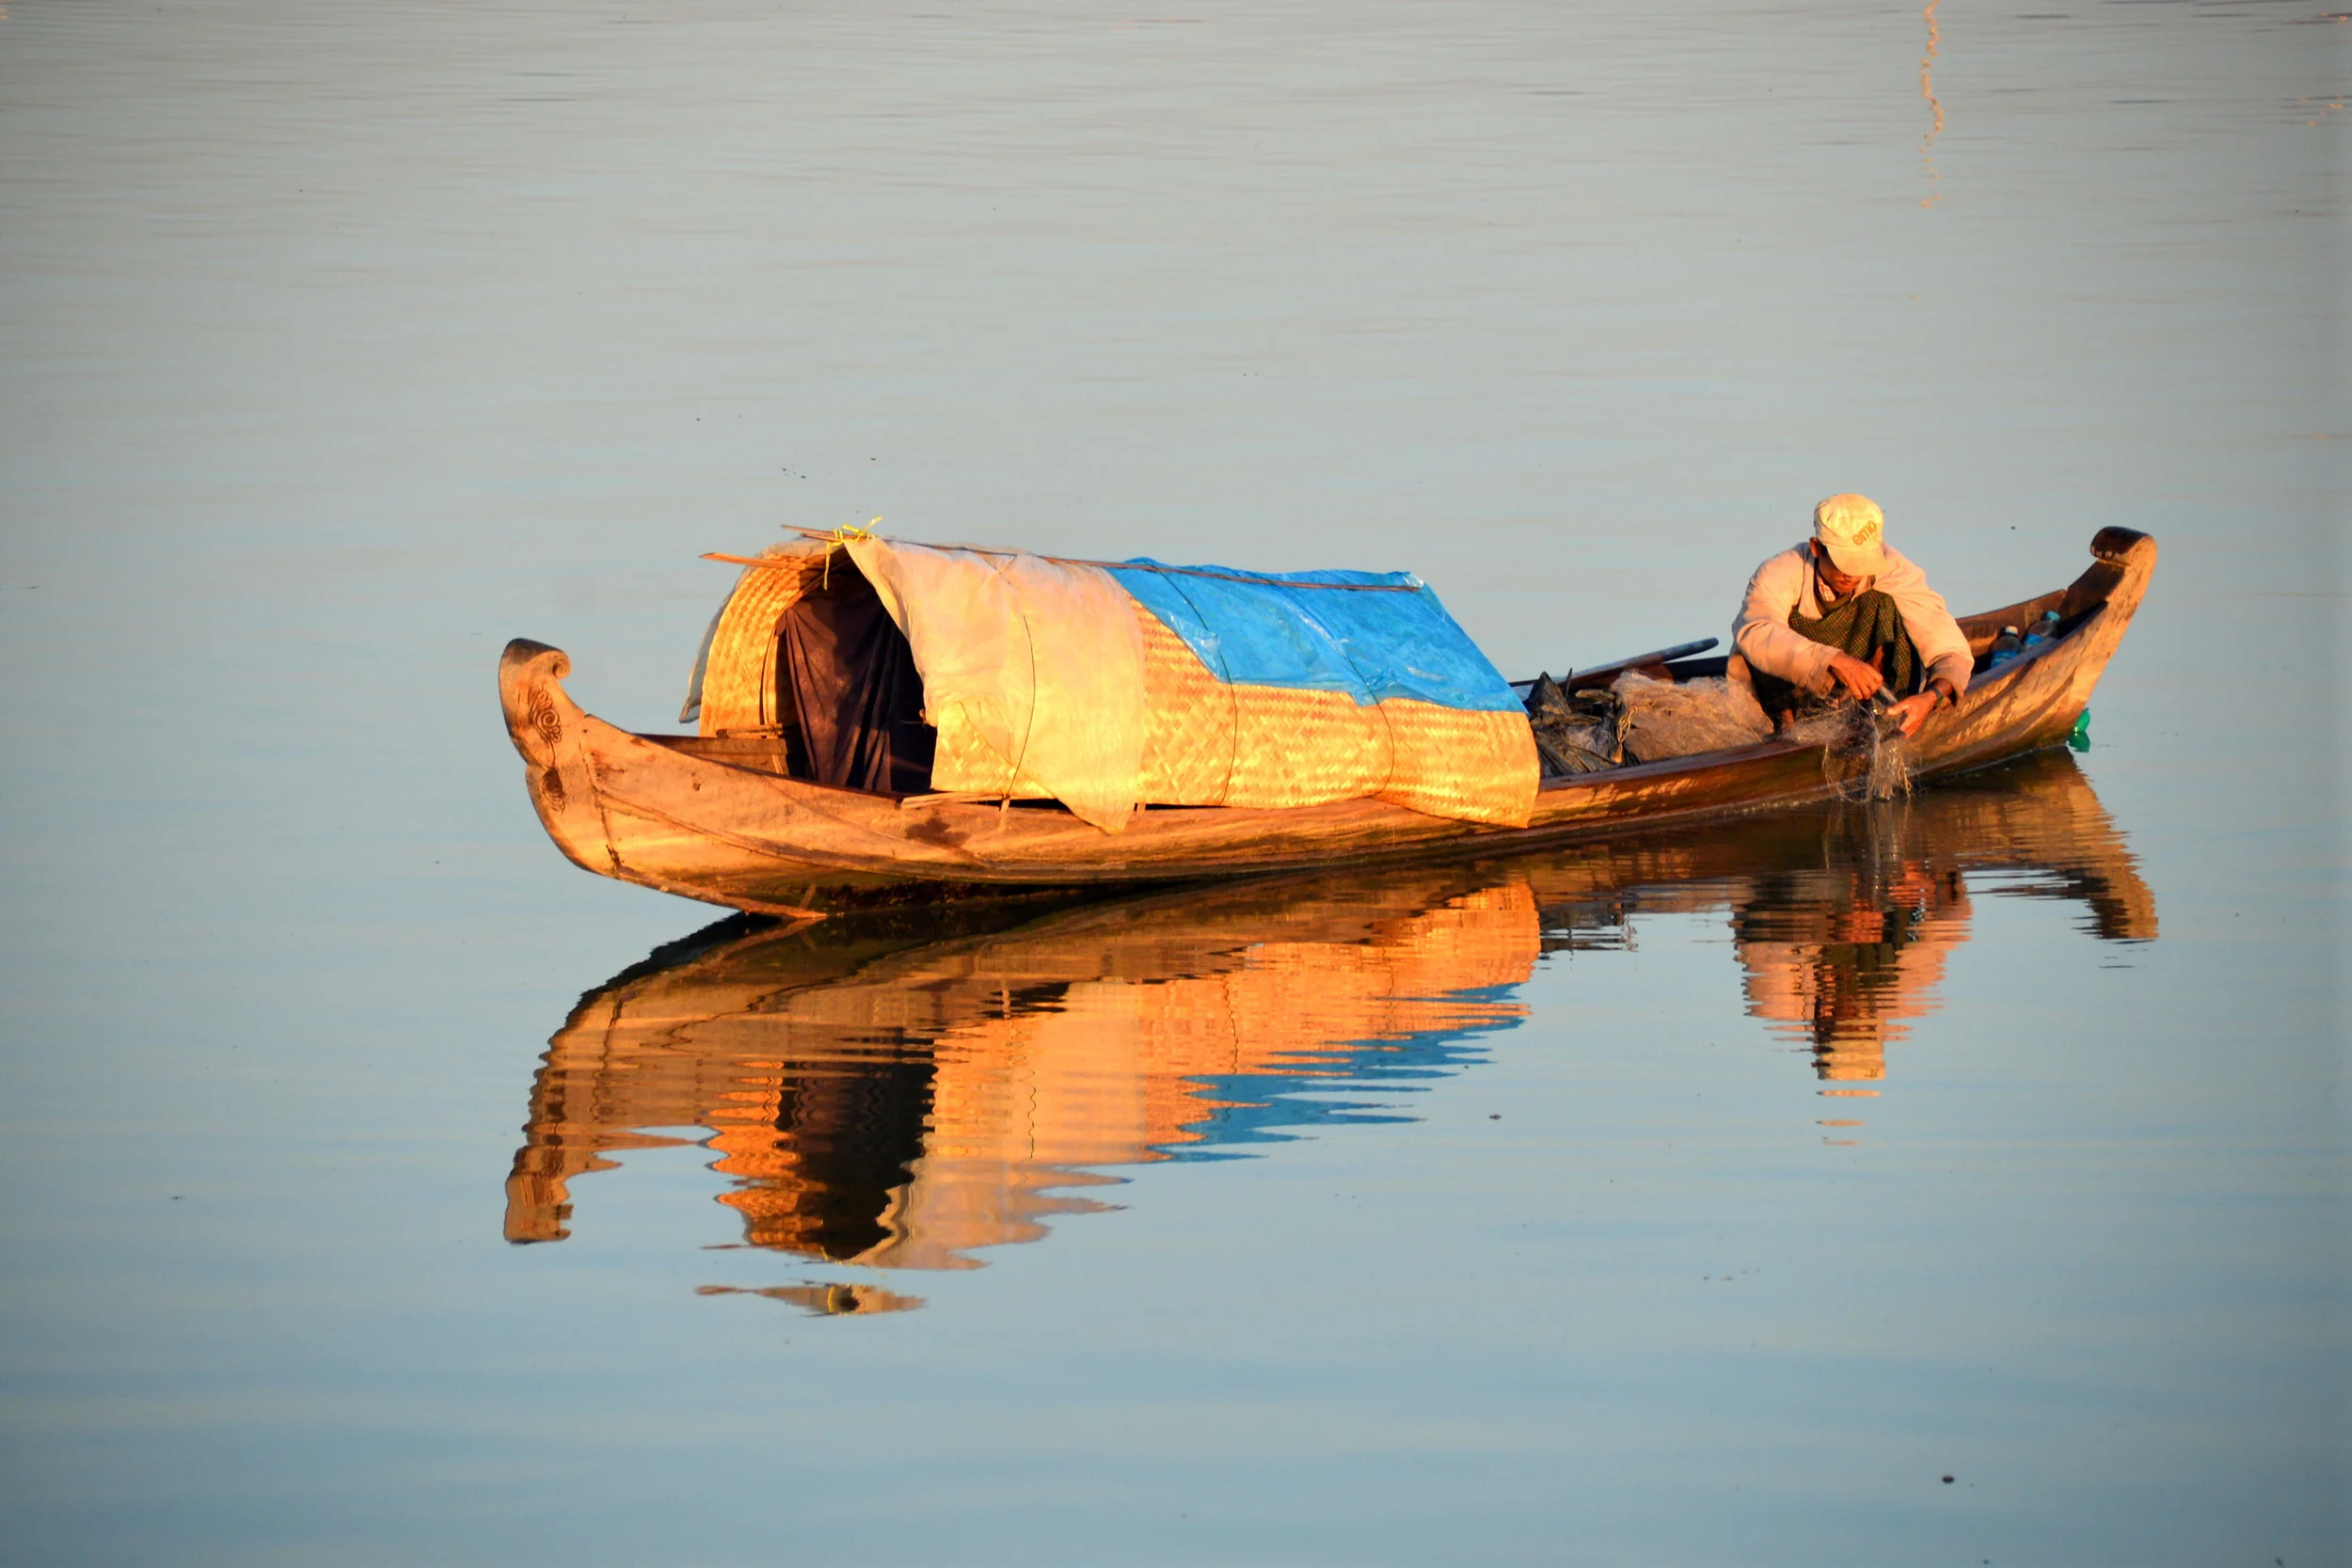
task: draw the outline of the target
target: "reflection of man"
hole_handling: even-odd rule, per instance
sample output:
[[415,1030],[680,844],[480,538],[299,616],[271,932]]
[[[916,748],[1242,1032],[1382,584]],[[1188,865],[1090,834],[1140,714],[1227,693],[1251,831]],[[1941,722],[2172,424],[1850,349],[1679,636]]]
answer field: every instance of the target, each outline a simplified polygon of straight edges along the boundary
[[1932,1008],[1949,951],[1968,939],[1971,908],[1957,872],[1929,861],[1904,859],[1882,883],[1860,868],[1815,870],[1764,877],[1734,903],[1733,940],[1743,966],[1750,1011],[1812,1045],[1819,1076],[1831,1081],[1878,1081],[1884,1076],[1884,1046],[1904,1033],[1899,1022]]
[[1968,683],[1973,661],[1966,637],[1918,567],[1883,544],[1883,517],[1877,505],[1860,495],[1843,494],[1823,499],[1816,509],[1813,538],[1767,560],[1754,573],[1734,628],[1734,643],[1755,675],[1759,701],[1778,719],[1810,697],[1827,697],[1839,689],[1856,699],[1870,699],[1883,689],[1897,699],[1888,711],[1908,736],[1940,705],[1956,701]]

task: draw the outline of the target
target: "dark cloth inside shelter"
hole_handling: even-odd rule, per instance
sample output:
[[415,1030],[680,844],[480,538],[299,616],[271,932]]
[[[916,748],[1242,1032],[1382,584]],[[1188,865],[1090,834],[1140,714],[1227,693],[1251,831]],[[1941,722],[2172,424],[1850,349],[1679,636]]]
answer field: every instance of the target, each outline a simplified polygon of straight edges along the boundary
[[901,794],[923,793],[929,789],[937,733],[923,721],[923,686],[908,641],[866,578],[847,562],[836,561],[826,581],[794,601],[777,624],[783,681],[787,683],[812,779],[824,784]]
[[[1895,600],[1883,592],[1868,590],[1850,597],[1816,619],[1791,611],[1788,625],[1800,635],[1876,667],[1883,677],[1889,693],[1896,698],[1910,696],[1919,689],[1926,670]],[[1813,696],[1790,682],[1759,670],[1751,672],[1757,699],[1769,715],[1802,710]]]

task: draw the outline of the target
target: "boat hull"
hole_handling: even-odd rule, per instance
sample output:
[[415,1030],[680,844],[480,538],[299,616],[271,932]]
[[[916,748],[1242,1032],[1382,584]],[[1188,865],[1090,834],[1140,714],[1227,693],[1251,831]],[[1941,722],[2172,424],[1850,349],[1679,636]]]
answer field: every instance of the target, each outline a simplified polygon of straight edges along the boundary
[[[596,874],[739,911],[796,918],[882,906],[1001,896],[1049,888],[1166,883],[1447,855],[1501,853],[1676,821],[1769,809],[1852,790],[1856,764],[1819,746],[1774,740],[1731,752],[1610,770],[1547,784],[1525,829],[1502,829],[1432,816],[1372,799],[1284,810],[1154,806],[1109,835],[1050,805],[867,794],[787,777],[773,742],[633,735],[582,711],[563,689],[570,662],[560,650],[519,639],[505,649],[499,674],[501,704],[541,824],[568,859]],[[2155,541],[2129,530],[2108,529],[2092,541],[2093,566],[2071,587],[1963,622],[1980,648],[2005,621],[2026,624],[2043,608],[2059,609],[2067,628],[2057,641],[1979,679],[1956,705],[1931,716],[1911,745],[1912,776],[1922,781],[1990,765],[2066,739],[2137,610],[2156,560]]]

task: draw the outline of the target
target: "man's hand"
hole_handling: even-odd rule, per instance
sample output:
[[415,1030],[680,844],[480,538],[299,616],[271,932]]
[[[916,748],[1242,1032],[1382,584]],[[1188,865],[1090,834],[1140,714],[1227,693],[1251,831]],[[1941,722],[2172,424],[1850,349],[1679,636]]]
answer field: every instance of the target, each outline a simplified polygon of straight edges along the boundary
[[1939,704],[1939,696],[1931,690],[1891,705],[1886,711],[1887,715],[1897,720],[1903,736],[1908,737],[1915,734]]
[[1870,664],[1848,655],[1840,653],[1832,656],[1829,667],[1832,675],[1854,699],[1867,700],[1878,692],[1883,684],[1882,673]]

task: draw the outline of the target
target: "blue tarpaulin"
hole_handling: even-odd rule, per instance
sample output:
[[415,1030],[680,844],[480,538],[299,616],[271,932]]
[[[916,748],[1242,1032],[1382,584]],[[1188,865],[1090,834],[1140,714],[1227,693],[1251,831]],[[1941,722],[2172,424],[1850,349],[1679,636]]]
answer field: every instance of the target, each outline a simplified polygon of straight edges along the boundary
[[[1110,569],[1123,587],[1193,650],[1206,667],[1225,683],[1348,692],[1362,706],[1394,696],[1469,711],[1522,712],[1523,702],[1446,610],[1433,591],[1411,574],[1327,570],[1290,574],[1247,574],[1221,567],[1167,568],[1146,558]],[[1375,585],[1398,591],[1293,588],[1294,583],[1350,583]]]

